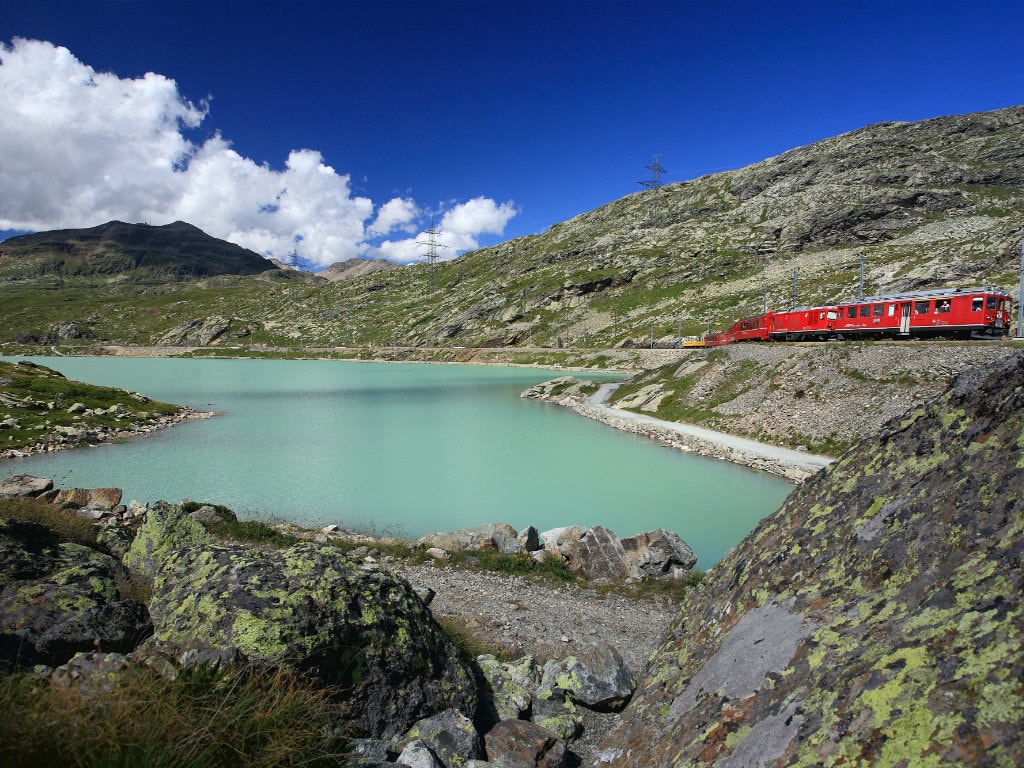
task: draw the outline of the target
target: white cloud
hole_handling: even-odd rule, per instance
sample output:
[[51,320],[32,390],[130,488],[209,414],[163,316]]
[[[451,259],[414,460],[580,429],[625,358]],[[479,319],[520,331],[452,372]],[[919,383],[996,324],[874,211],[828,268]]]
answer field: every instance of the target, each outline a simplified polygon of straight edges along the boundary
[[441,230],[457,235],[474,237],[481,233],[501,234],[508,221],[518,213],[513,204],[507,202],[499,206],[491,199],[479,197],[455,206],[444,214],[441,223]]
[[412,225],[420,211],[413,200],[404,198],[394,198],[383,205],[379,210],[376,218],[369,228],[370,233],[384,235],[396,229],[401,229],[410,233],[416,230]]
[[[47,42],[15,39],[9,47],[0,43],[0,211],[0,229],[36,230],[92,226],[113,219],[161,224],[180,219],[259,253],[284,258],[293,253],[319,268],[360,254],[408,262],[425,258],[424,235],[394,241],[378,239],[396,231],[412,233],[421,210],[411,198],[394,198],[375,209],[371,199],[353,196],[348,175],[338,173],[313,149],[292,150],[280,172],[236,153],[219,133],[198,146],[185,135],[209,116],[206,103],[197,106],[181,97],[174,80],[151,72],[133,80],[95,71],[66,49]],[[513,204],[478,198],[452,207],[443,216],[438,241],[448,246],[446,257],[477,246],[479,234],[500,234],[516,211]]]

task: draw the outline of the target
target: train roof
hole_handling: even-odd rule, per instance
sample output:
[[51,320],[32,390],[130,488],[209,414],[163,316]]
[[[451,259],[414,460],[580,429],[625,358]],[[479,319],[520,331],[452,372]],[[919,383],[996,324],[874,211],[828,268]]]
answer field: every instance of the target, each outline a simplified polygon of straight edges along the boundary
[[995,293],[1002,295],[1010,295],[1004,288],[989,286],[980,286],[978,287],[963,287],[926,290],[864,297],[863,299],[846,302],[843,304],[857,304],[886,301],[892,301],[904,299],[918,299],[942,297],[960,294]]

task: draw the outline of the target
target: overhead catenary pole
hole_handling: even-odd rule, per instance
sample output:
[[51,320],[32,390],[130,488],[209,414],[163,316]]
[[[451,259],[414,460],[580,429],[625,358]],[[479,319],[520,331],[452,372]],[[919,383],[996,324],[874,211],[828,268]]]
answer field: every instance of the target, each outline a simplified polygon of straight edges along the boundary
[[1018,305],[1017,338],[1024,338],[1024,237],[1022,237],[1021,254],[1021,270],[1020,285],[1018,301]]
[[792,299],[791,309],[795,310],[797,303],[797,280],[798,270],[794,267],[793,274]]
[[859,273],[859,288],[858,301],[863,303],[864,299],[864,255],[860,254]]

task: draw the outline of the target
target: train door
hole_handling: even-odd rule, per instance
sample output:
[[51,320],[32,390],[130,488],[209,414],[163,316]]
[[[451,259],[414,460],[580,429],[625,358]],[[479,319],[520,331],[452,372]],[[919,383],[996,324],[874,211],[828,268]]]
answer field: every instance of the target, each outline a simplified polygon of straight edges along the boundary
[[900,334],[910,334],[911,314],[912,304],[909,302],[901,303],[901,316],[899,330]]

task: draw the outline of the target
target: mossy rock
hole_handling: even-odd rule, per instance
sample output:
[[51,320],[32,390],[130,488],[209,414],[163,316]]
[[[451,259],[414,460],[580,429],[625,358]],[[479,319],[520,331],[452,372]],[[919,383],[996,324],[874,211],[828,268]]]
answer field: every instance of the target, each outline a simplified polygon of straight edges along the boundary
[[608,766],[694,765],[856,766],[1020,765],[1024,759],[1024,571],[1024,355],[1020,354],[961,376],[941,398],[893,420],[801,486],[689,595],[620,725],[601,745]]
[[442,629],[407,583],[384,571],[362,569],[357,561],[336,548],[304,542],[284,550],[248,548],[240,545],[202,545],[175,549],[159,560],[150,607],[155,629],[151,647],[186,661],[190,659],[234,660],[311,673],[338,691],[358,728],[385,739],[405,732],[416,720],[453,707],[471,716],[477,703],[472,674]]

